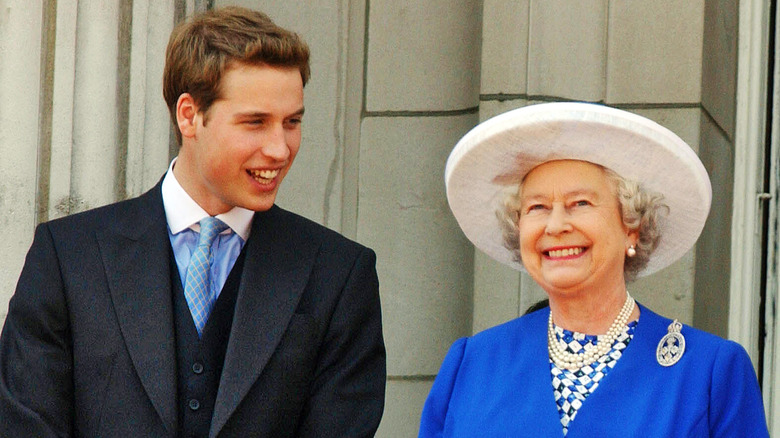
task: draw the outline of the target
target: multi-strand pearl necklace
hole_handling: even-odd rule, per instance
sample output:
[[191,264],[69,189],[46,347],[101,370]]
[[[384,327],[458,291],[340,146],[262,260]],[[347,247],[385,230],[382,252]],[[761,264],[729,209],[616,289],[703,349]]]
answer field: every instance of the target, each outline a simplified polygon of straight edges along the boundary
[[595,347],[585,350],[581,353],[572,353],[567,350],[567,344],[562,340],[558,340],[554,329],[552,312],[550,312],[548,323],[548,348],[550,356],[557,367],[573,371],[577,370],[588,364],[589,365],[595,362],[610,351],[613,343],[626,327],[629,318],[633,310],[635,302],[633,298],[627,293],[626,300],[619,314],[610,327],[606,335],[601,337]]

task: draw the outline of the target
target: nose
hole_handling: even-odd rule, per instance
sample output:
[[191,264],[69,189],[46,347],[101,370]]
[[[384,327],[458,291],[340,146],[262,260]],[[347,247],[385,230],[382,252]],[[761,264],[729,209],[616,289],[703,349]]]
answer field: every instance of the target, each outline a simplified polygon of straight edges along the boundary
[[279,124],[269,131],[264,141],[262,149],[264,155],[278,161],[284,161],[290,156],[290,150],[287,142],[286,133],[283,125]]
[[556,235],[571,231],[571,223],[570,225],[568,214],[563,206],[558,204],[554,204],[548,217],[545,229],[545,233],[549,235]]

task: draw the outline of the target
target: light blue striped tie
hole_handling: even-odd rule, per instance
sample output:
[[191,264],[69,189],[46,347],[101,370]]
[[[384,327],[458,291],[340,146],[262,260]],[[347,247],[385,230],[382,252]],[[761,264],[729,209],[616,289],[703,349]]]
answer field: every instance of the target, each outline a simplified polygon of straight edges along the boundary
[[201,230],[199,240],[196,248],[192,253],[186,279],[184,294],[199,336],[200,337],[216,300],[216,293],[212,294],[210,286],[210,260],[211,246],[217,236],[229,226],[214,217],[207,217],[200,221]]

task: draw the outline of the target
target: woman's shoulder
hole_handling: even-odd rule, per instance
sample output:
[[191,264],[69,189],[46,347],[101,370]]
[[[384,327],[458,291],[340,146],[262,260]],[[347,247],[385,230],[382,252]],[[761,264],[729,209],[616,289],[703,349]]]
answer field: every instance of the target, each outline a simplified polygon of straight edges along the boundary
[[[700,360],[741,360],[749,362],[748,354],[740,344],[697,328],[687,324],[683,324],[680,333],[685,340],[686,350],[692,353]],[[674,323],[672,319],[662,316],[643,306],[641,310],[639,327],[646,326],[651,337],[661,340],[670,330],[670,325]]]
[[549,312],[549,308],[545,308],[535,312],[516,318],[481,331],[465,339],[470,347],[494,345],[498,344],[505,345],[507,344],[516,346],[528,340],[535,340],[538,338],[546,341],[546,331]]
[[[689,337],[705,344],[711,344],[716,346],[724,344],[731,344],[740,345],[716,335],[697,328],[691,325],[683,323],[681,332],[687,338]],[[665,316],[663,316],[640,304],[640,324],[647,322],[654,331],[661,331],[668,332],[670,325],[674,320]]]
[[[675,380],[685,391],[686,396],[690,401],[688,406],[695,406],[694,399],[706,404],[709,426],[712,436],[767,436],[765,427],[766,423],[760,390],[752,362],[745,349],[738,343],[684,324],[680,332],[685,341],[685,349],[678,361],[665,368],[658,367],[655,372],[650,373],[647,368],[645,377],[652,375],[666,382],[666,388]],[[639,327],[645,324],[649,329],[647,343],[650,349],[668,332],[668,327],[672,320],[658,315],[643,307]],[[653,363],[649,359],[644,363]]]

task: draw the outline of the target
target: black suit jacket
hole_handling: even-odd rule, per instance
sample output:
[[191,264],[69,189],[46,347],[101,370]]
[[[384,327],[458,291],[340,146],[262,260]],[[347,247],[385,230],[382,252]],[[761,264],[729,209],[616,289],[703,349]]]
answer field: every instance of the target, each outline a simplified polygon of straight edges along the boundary
[[[170,246],[159,184],[141,197],[39,225],[10,305],[0,341],[0,436],[170,437],[177,436],[176,363],[171,279]],[[250,237],[245,246],[246,258],[209,437],[344,437],[373,436],[384,408],[385,360],[374,253],[328,229],[275,206],[268,211],[255,214]]]

